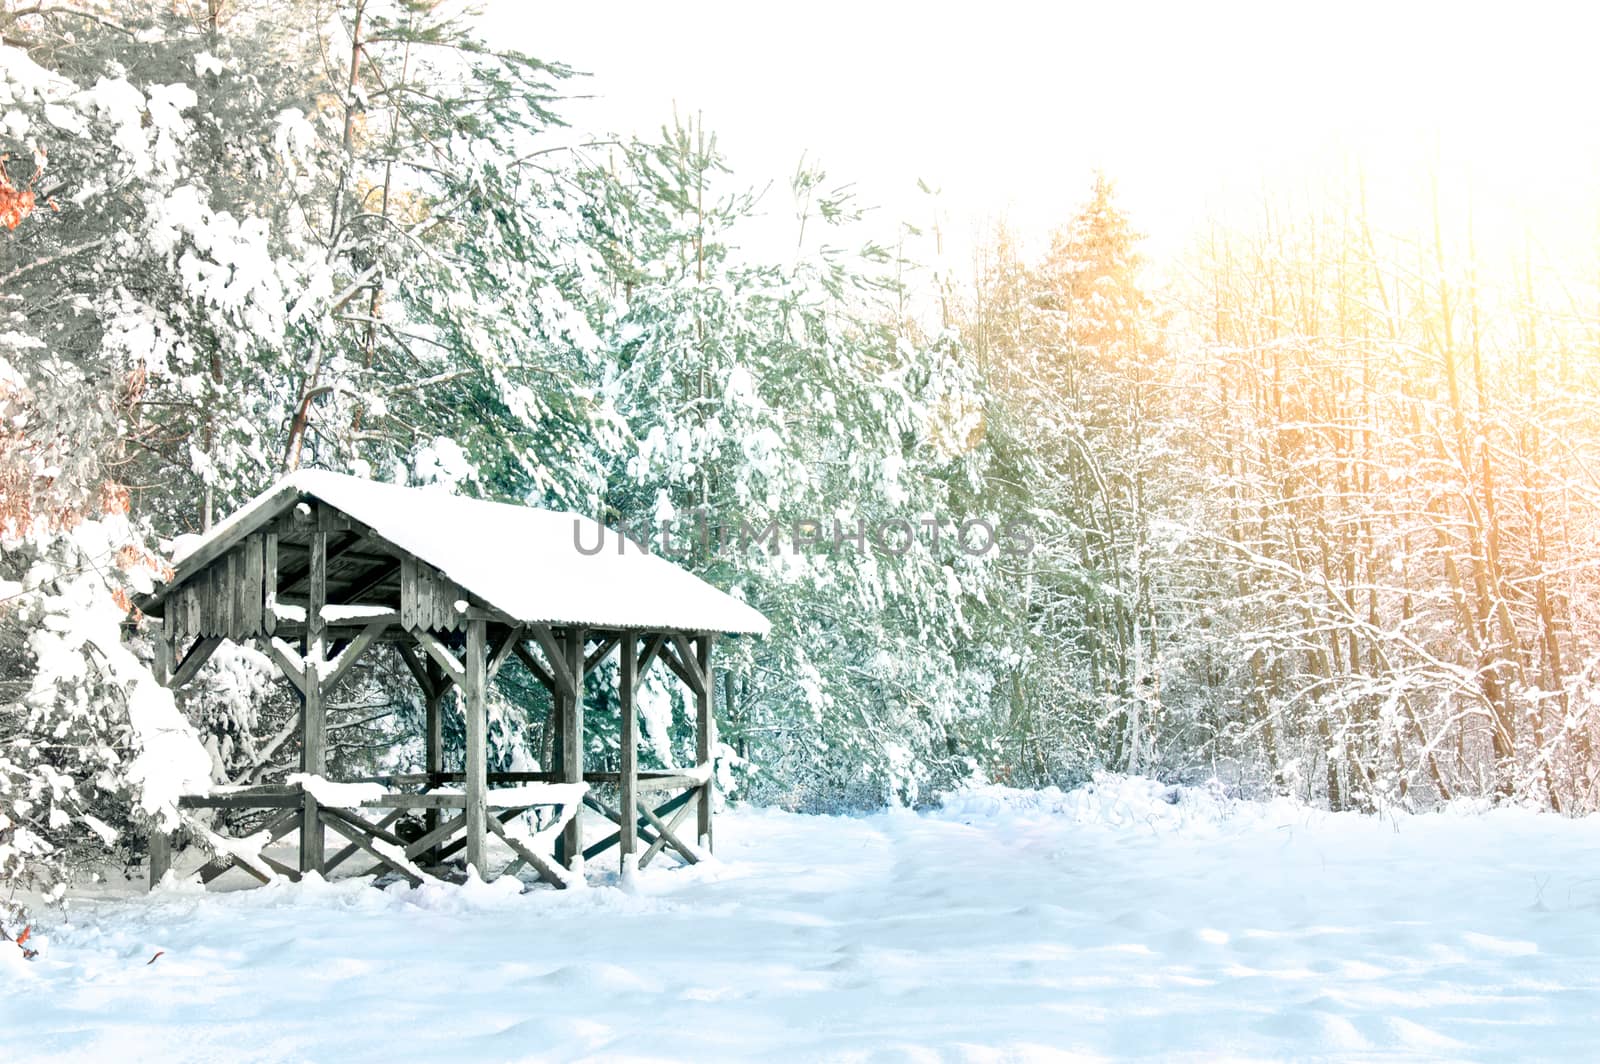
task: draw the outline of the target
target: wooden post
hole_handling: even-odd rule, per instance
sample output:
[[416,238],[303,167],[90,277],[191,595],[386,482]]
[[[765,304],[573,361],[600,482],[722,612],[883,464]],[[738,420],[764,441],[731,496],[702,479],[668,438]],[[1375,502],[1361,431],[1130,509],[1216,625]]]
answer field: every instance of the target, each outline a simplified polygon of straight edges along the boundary
[[631,871],[637,847],[637,796],[636,677],[635,639],[632,633],[624,631],[619,642],[620,688],[620,767],[619,834],[620,868],[625,877]]
[[150,833],[148,841],[149,886],[152,890],[158,885],[172,865],[171,837],[158,829]]
[[[158,622],[150,620],[153,649],[152,671],[157,682],[164,686],[170,685],[174,664],[174,650],[171,634],[171,626],[164,621]],[[175,605],[167,608],[174,609]]]
[[[448,687],[443,671],[431,657],[427,657],[424,664],[427,683],[424,690],[426,721],[425,752],[426,760],[425,769],[429,776],[429,788],[435,787],[441,784],[437,774],[442,773],[442,751],[443,743],[442,702]],[[428,833],[437,828],[439,823],[439,810],[430,808],[425,814],[425,825]]]
[[267,531],[263,538],[263,598],[262,631],[269,636],[275,633],[277,622],[275,610],[271,607],[275,604],[278,587],[278,536],[277,532]]
[[[322,611],[326,601],[326,577],[327,535],[318,522],[320,526],[311,532],[305,643],[303,657],[304,678],[302,739],[303,743],[302,772],[321,776],[326,772],[326,723],[322,677],[325,652],[325,638]],[[302,874],[314,871],[321,874],[324,868],[324,832],[315,798],[308,793],[304,796],[300,835],[300,870]]]
[[[696,751],[698,765],[712,765],[715,745],[715,723],[713,709],[715,682],[711,665],[713,637],[709,632],[701,635],[695,642],[696,656],[702,683],[696,694]],[[699,847],[709,854],[713,849],[712,815],[715,786],[715,766],[702,788],[697,813]]]
[[[155,679],[164,686],[169,685],[172,677],[174,650],[171,637],[171,626],[164,621],[157,623],[153,619],[150,623],[154,655],[152,669]],[[157,828],[148,835],[148,859],[149,887],[154,890],[171,866],[171,838]],[[167,609],[171,610],[177,608],[175,604],[168,604]]]
[[[563,696],[563,762],[562,777],[564,782],[580,784],[583,780],[584,754],[584,702],[583,698],[585,633],[580,627],[570,627],[560,647],[565,658],[572,686]],[[583,862],[582,826],[584,809],[580,805],[562,832],[563,857],[568,870],[581,875]]]
[[487,823],[486,794],[487,736],[486,713],[486,620],[479,618],[468,621],[467,629],[463,705],[466,725],[465,778],[467,862],[482,877],[487,876],[486,849]]

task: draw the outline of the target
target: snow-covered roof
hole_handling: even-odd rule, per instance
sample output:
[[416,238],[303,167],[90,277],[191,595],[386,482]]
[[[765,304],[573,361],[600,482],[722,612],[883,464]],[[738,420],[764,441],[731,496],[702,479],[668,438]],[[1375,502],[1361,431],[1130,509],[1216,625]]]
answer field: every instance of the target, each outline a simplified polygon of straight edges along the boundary
[[324,471],[304,470],[288,474],[204,535],[177,544],[175,585],[276,515],[310,496],[370,528],[380,538],[438,569],[472,595],[520,622],[766,635],[770,622],[749,605],[584,515],[455,496],[441,489],[407,487]]

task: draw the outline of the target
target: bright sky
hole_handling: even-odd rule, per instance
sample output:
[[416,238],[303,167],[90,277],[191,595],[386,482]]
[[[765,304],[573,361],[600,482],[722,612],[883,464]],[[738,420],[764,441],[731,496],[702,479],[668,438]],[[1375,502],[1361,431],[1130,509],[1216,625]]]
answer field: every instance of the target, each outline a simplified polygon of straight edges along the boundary
[[1258,211],[1262,190],[1297,197],[1362,160],[1375,201],[1412,215],[1436,154],[1447,199],[1464,204],[1469,173],[1480,241],[1519,238],[1526,217],[1542,238],[1594,247],[1600,187],[1600,79],[1594,67],[1600,4],[1335,3],[1029,3],[1007,0],[951,6],[814,0],[798,5],[727,2],[560,4],[529,0],[489,0],[486,17],[498,41],[591,72],[586,88],[598,98],[566,109],[580,127],[648,132],[679,111],[701,112],[740,176],[753,185],[789,175],[803,150],[892,216],[925,222],[931,215],[916,179],[940,189],[947,229],[958,243],[1002,213],[1025,233],[1040,234],[1072,213],[1099,167],[1117,181],[1124,204],[1157,252],[1179,249],[1217,213]]

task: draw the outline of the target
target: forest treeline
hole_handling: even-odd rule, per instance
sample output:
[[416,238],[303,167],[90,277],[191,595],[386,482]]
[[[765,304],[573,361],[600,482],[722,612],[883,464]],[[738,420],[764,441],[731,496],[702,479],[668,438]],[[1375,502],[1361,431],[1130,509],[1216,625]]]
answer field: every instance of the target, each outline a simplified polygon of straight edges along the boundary
[[[497,50],[448,5],[395,0],[102,3],[0,6],[0,416],[0,880],[56,885],[74,864],[137,856],[141,823],[162,816],[155,750],[197,744],[218,783],[274,780],[294,769],[293,703],[265,658],[246,647],[220,652],[176,708],[148,678],[132,595],[164,576],[173,536],[200,532],[290,468],[313,466],[587,513],[632,529],[708,514],[719,520],[1027,524],[1031,551],[980,551],[955,536],[917,537],[905,548],[718,552],[693,564],[775,621],[770,640],[729,644],[717,687],[722,761],[731,794],[808,810],[920,802],[966,779],[1067,785],[1109,768],[1367,810],[1477,796],[1582,814],[1594,808],[1595,607],[1600,273],[1557,272],[1530,250],[1487,263],[1445,207],[1407,232],[1383,231],[1364,209],[1359,182],[1317,205],[1211,233],[1152,284],[1136,230],[1104,178],[1063,202],[1061,227],[1044,242],[1000,229],[983,237],[971,271],[931,271],[916,229],[875,244],[844,184],[803,165],[786,189],[750,190],[697,123],[670,121],[656,138],[581,139],[561,124],[563,97],[581,84],[560,63]],[[413,766],[421,756],[420,706],[397,663],[378,663],[330,711],[330,760],[338,772]],[[496,682],[491,729],[500,766],[549,761],[543,689],[511,665]],[[685,708],[665,689],[646,691],[646,759],[685,758]],[[769,252],[740,240],[752,218],[794,210],[793,245]],[[616,756],[605,705],[594,706],[593,765]]]

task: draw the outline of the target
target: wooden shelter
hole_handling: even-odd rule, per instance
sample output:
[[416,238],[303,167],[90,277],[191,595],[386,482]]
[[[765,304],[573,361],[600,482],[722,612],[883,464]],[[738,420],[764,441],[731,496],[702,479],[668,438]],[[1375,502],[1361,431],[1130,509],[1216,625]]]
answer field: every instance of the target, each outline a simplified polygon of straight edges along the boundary
[[[585,517],[401,487],[317,470],[288,475],[179,554],[174,579],[138,604],[154,623],[159,673],[174,690],[190,682],[223,640],[254,644],[268,654],[299,695],[302,709],[291,733],[301,740],[301,770],[285,783],[224,787],[182,798],[184,807],[265,809],[265,841],[299,833],[298,868],[270,858],[259,847],[221,841],[203,880],[236,866],[261,879],[331,871],[360,854],[414,882],[463,847],[467,863],[486,879],[489,835],[500,837],[514,857],[506,872],[527,865],[543,880],[564,887],[581,875],[583,862],[616,846],[624,869],[669,850],[688,863],[711,851],[714,776],[713,648],[722,634],[765,634],[769,623],[753,608]],[[341,782],[327,780],[327,701],[359,660],[391,647],[421,689],[426,711],[425,772]],[[498,670],[514,656],[552,693],[557,723],[555,771],[488,772],[486,694]],[[687,685],[696,706],[696,765],[690,769],[642,772],[638,767],[636,694],[646,673],[659,665]],[[585,774],[584,683],[615,653],[621,763],[615,772]],[[442,760],[446,694],[458,690],[466,740],[464,772],[446,772]],[[150,876],[157,882],[170,865],[170,839],[152,838]],[[393,831],[402,815],[420,809],[427,830],[408,839]],[[610,821],[609,834],[586,845],[584,810]],[[532,809],[548,823],[537,840],[518,828],[517,816]],[[591,782],[615,787],[616,808],[590,791]],[[684,839],[683,821],[695,815],[694,841]],[[343,845],[335,854],[324,848],[330,830]]]

